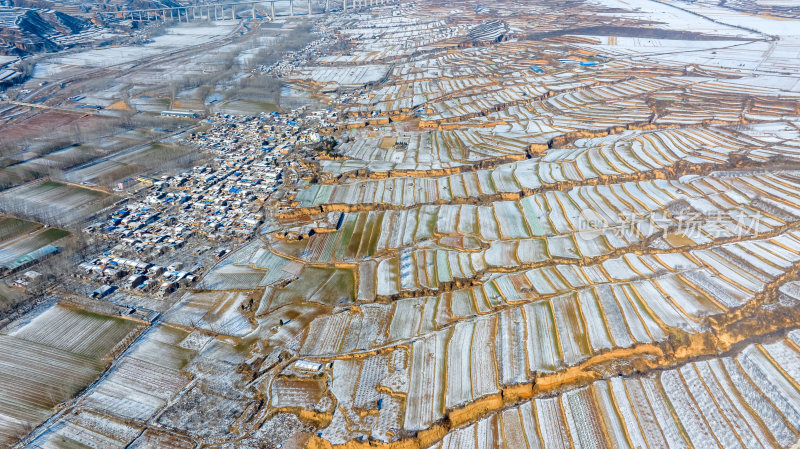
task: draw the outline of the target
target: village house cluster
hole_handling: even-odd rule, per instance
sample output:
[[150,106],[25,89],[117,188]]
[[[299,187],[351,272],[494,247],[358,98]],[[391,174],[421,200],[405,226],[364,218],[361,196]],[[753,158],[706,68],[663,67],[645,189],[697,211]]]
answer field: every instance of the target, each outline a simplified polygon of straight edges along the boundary
[[167,267],[152,262],[161,256],[176,251],[188,251],[195,255],[210,253],[219,260],[231,250],[228,246],[249,240],[255,236],[264,219],[264,206],[283,181],[285,166],[283,158],[291,150],[320,142],[319,128],[330,126],[331,113],[316,113],[305,116],[304,107],[286,114],[262,114],[257,117],[217,115],[209,119],[207,130],[192,134],[187,141],[198,150],[211,155],[208,162],[176,174],[141,180],[149,185],[132,200],[119,204],[101,220],[87,227],[86,231],[118,243],[102,255],[81,264],[80,276],[104,283],[92,296],[99,298],[112,293],[117,287],[131,290],[152,291],[165,295],[181,287],[192,285],[205,266],[184,267],[179,263]]
[[90,262],[80,263],[81,275],[105,283],[100,287],[94,290],[91,296],[99,299],[112,293],[120,287],[131,290],[154,291],[163,296],[173,292],[180,287],[193,284],[197,278],[195,272],[199,271],[199,267],[195,267],[188,271],[182,270],[183,266],[179,263],[166,267],[133,259],[108,255],[94,259]]

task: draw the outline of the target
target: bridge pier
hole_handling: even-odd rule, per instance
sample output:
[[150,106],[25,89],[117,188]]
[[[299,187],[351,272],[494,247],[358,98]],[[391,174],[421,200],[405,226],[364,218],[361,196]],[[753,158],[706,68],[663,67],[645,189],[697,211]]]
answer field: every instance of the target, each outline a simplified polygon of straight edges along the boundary
[[274,21],[276,17],[275,14],[275,2],[271,2],[271,17],[273,21]]
[[308,10],[307,14],[310,16],[312,13],[311,0],[307,0],[307,6]]
[[293,0],[289,0],[290,6],[290,11],[289,15],[292,16],[294,16],[293,11]]

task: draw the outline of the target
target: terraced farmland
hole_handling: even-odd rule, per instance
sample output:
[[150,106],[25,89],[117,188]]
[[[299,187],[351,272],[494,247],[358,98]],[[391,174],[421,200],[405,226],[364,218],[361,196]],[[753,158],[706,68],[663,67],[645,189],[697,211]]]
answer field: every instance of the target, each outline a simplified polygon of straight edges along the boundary
[[[321,181],[299,186],[278,216],[295,230],[334,215],[338,225],[291,240],[276,232],[265,249],[306,267],[288,286],[313,284],[320,269],[349,269],[356,275],[352,298],[325,308],[312,292],[274,302],[280,287],[268,286],[259,312],[304,306],[306,322],[287,345],[296,358],[320,363],[337,406],[330,408],[310,382],[284,390],[321,428],[311,442],[318,447],[366,447],[383,442],[390,447],[631,447],[790,447],[798,440],[800,385],[791,365],[797,357],[798,281],[800,249],[800,96],[792,81],[778,82],[768,65],[751,65],[768,29],[738,28],[723,15],[706,18],[644,0],[636,5],[656,8],[661,15],[602,13],[611,34],[624,31],[610,20],[655,20],[664,31],[695,24],[705,37],[641,37],[548,33],[555,4],[537,2],[537,16],[504,4],[511,40],[490,45],[464,45],[480,14],[467,13],[436,28],[437,4],[407,14],[418,36],[437,35],[438,43],[408,57],[396,44],[406,25],[388,19],[372,31],[354,27],[348,54],[319,58],[319,74],[352,64],[394,63],[387,84],[366,87],[340,108],[338,157],[307,162]],[[795,55],[797,32],[783,28],[775,46]],[[602,7],[633,8],[612,0],[584,4],[567,22]],[[291,365],[274,373],[281,386],[297,379],[299,371]],[[326,79],[317,77],[321,95],[335,99]],[[273,401],[273,407],[287,410],[291,401]],[[475,6],[463,1],[462,12]]]
[[440,448],[461,447],[464,441],[483,440],[515,447],[696,447],[711,446],[753,448],[783,447],[793,444],[797,437],[796,403],[792,397],[797,394],[795,372],[799,348],[795,342],[798,336],[795,330],[785,338],[769,344],[747,346],[736,355],[695,362],[654,374],[628,378],[614,377],[547,398],[527,400],[505,410],[489,414],[475,423],[456,429],[432,447]]
[[[220,260],[175,301],[158,304],[161,314],[94,386],[31,438],[33,447],[306,447],[310,449],[405,448],[796,448],[800,442],[800,82],[800,20],[771,17],[759,2],[619,0],[506,2],[459,1],[377,5],[319,18],[318,29],[327,44],[292,54],[292,62],[253,69],[278,73],[289,90],[301,90],[325,107],[310,106],[282,129],[265,129],[268,118],[211,117],[209,128],[218,155],[244,135],[283,167],[279,188],[264,197],[264,216],[251,237],[229,253],[218,247]],[[53,308],[0,340],[13,349],[23,339],[70,369],[72,388],[49,401],[31,394],[37,414],[7,418],[9,440],[96,376],[105,361],[137,333],[115,321]],[[95,210],[113,199],[105,192],[47,180],[20,190],[24,208],[55,199],[75,210]],[[12,361],[50,382],[49,365],[35,366],[17,350]],[[97,178],[116,169],[109,164],[84,168],[83,174]],[[211,201],[193,186],[186,202]],[[239,166],[230,162],[223,170],[235,174]]]

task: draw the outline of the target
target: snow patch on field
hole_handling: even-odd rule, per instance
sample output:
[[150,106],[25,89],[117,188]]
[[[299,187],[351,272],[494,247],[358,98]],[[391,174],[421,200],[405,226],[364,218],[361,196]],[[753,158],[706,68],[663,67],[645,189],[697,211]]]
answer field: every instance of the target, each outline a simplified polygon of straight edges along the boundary
[[88,50],[54,59],[55,64],[48,65],[35,75],[45,77],[58,70],[58,65],[94,67],[107,67],[131,62],[141,59],[169,53],[180,49],[210,42],[229,33],[233,26],[218,26],[188,27],[178,27],[169,29],[166,34],[154,38],[151,42],[141,46],[123,46],[108,48]]
[[[632,18],[657,22],[657,26],[664,29],[683,30],[688,30],[701,33],[725,36],[759,38],[757,34],[721,24],[700,16],[692,14],[679,8],[651,0],[590,0],[594,3],[611,8],[633,11]],[[619,14],[613,13],[614,17]]]

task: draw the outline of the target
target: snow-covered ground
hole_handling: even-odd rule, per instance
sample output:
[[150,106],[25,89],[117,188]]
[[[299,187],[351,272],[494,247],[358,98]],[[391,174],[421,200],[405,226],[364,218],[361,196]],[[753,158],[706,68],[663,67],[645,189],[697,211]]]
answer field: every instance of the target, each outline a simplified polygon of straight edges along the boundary
[[10,56],[0,55],[0,67],[2,67],[10,63],[19,59],[18,57],[14,56]]
[[[770,75],[775,82],[778,76],[792,76],[791,81],[784,80],[779,83],[784,89],[793,90],[798,88],[794,75],[800,68],[800,20],[759,16],[711,5],[676,1],[671,5],[652,0],[589,0],[600,5],[631,11],[629,17],[657,22],[656,27],[669,30],[686,31],[736,38],[741,40],[706,41],[624,37],[599,38],[605,43],[591,47],[609,56],[622,57],[642,61],[650,61],[677,66],[693,66],[717,69],[726,69],[749,75]],[[751,39],[756,42],[748,42],[741,39]]]
[[[676,5],[685,10],[708,17],[713,17],[716,21],[731,25],[755,30],[762,33],[783,38],[787,38],[791,36],[800,36],[800,20],[796,20],[792,19],[750,14],[713,5],[701,4],[685,2],[676,2]],[[797,2],[793,0],[792,5],[796,6]],[[647,0],[639,0],[651,2]]]
[[135,62],[135,61],[180,50],[185,48],[210,42],[229,34],[234,27],[230,23],[210,26],[183,26],[171,28],[163,35],[155,37],[151,42],[141,46],[135,46],[129,45],[123,46],[89,50],[67,55],[53,59],[47,63],[38,64],[33,77],[40,78],[48,78],[70,66],[87,67],[106,67]]
[[389,66],[383,65],[364,65],[364,66],[328,68],[327,67],[315,68],[311,70],[311,78],[314,82],[321,83],[337,83],[343,85],[361,85],[377,81],[384,77],[389,69]]
[[[589,1],[606,7],[632,11],[627,17],[657,22],[655,27],[663,29],[678,30],[684,30],[721,36],[735,37],[756,38],[760,37],[757,33],[725,25],[714,20],[690,13],[676,6],[669,5],[653,0],[591,0]],[[619,16],[619,13],[608,13],[608,15]],[[685,5],[681,2],[676,2],[681,8]]]

